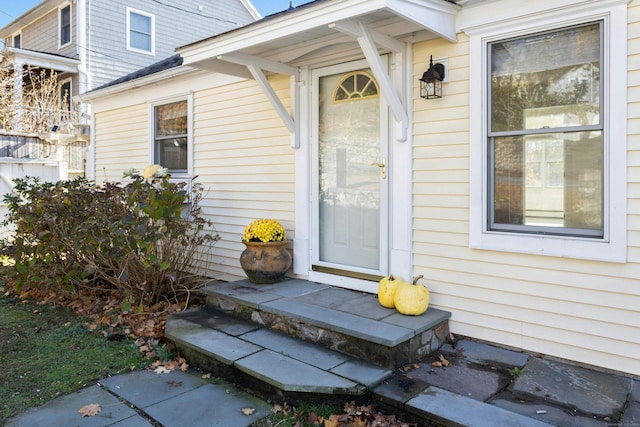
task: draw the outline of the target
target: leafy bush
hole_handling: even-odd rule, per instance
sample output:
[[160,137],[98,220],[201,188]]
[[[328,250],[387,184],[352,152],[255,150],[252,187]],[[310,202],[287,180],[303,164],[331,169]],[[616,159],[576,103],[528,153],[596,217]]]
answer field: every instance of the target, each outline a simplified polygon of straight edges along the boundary
[[55,183],[40,182],[37,178],[16,179],[14,193],[4,197],[10,211],[5,222],[13,222],[16,230],[13,244],[16,276],[20,286],[49,288],[55,292],[73,292],[79,287],[89,287],[96,290],[121,291],[126,298],[122,306],[125,312],[135,306],[142,307],[167,299],[172,299],[201,285],[203,277],[197,274],[199,262],[205,262],[209,246],[219,239],[210,222],[202,216],[199,204],[203,196],[203,186],[194,184],[190,193],[186,183],[171,182],[168,176],[154,175],[147,180],[134,171],[130,171],[131,181],[125,184],[109,183],[99,186],[83,178]]

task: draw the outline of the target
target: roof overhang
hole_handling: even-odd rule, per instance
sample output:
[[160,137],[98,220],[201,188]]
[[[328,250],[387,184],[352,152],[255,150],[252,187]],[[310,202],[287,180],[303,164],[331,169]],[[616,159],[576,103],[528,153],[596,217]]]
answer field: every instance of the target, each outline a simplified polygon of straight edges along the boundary
[[52,10],[57,8],[68,0],[46,0],[41,2],[11,22],[6,26],[0,29],[0,38],[5,38],[19,31],[27,25],[41,18]]
[[[302,6],[274,15],[240,28],[175,49],[184,59],[184,65],[242,77],[253,78],[262,89],[292,136],[291,146],[299,147],[299,120],[297,120],[299,104],[299,68],[322,55],[317,54],[332,46],[350,45],[360,50],[381,87],[381,91],[389,105],[396,121],[400,125],[399,140],[406,140],[409,123],[408,101],[405,90],[398,91],[380,57],[380,53],[392,53],[405,63],[410,51],[409,43],[418,39],[441,38],[456,43],[456,17],[461,7],[446,0],[317,0]],[[291,113],[287,110],[265,76],[266,72],[289,75],[291,82]],[[402,75],[400,87],[407,89],[407,76]]]
[[461,7],[444,0],[319,0],[286,12],[270,16],[264,19],[240,28],[175,49],[185,59],[185,65],[202,63],[230,53],[241,53],[263,57],[269,57],[279,62],[293,63],[314,49],[329,44],[349,40],[345,35],[337,31],[332,25],[344,21],[358,21],[386,36],[397,39],[410,37],[416,33],[425,31],[435,37],[440,37],[453,42],[457,41],[456,34],[456,16]]
[[6,49],[6,54],[12,62],[45,69],[50,69],[57,72],[78,73],[78,68],[81,61],[74,59],[46,53],[10,47]]

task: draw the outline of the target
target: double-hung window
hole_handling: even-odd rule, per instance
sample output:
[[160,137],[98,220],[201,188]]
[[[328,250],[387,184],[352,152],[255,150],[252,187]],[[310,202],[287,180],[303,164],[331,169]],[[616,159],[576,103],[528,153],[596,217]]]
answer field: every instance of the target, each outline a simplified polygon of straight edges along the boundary
[[129,8],[127,8],[127,49],[143,53],[154,54],[155,35],[154,30],[154,16],[150,14]]
[[171,175],[190,175],[191,131],[190,96],[185,99],[172,100],[164,103],[157,103],[152,105],[153,127],[153,162],[169,169]]
[[13,36],[13,40],[12,47],[16,48],[20,48],[22,47],[21,38],[21,33],[18,33]]
[[471,146],[470,153],[470,247],[474,248],[606,261],[624,262],[626,258],[626,56],[626,43],[613,42],[627,39],[625,0],[612,0],[595,9],[580,1],[557,14],[553,0],[539,0],[550,7],[534,6],[536,19],[529,19],[523,10],[509,19],[504,18],[494,23],[469,24],[471,66],[470,113]]
[[602,105],[602,21],[490,43],[488,51],[490,65],[488,135],[489,230],[603,238],[604,162],[604,117]]
[[71,43],[72,38],[71,35],[72,31],[71,18],[71,5],[68,5],[59,9],[59,46],[61,47]]

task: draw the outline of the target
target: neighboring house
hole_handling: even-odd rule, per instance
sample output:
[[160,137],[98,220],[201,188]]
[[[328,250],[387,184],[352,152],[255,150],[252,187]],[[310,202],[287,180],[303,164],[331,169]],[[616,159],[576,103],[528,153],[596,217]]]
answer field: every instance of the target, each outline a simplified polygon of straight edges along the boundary
[[[75,126],[88,122],[89,113],[81,106],[72,109],[71,101],[75,95],[88,91],[131,72],[173,55],[175,46],[192,42],[206,36],[227,31],[254,21],[260,16],[249,0],[135,0],[44,0],[36,6],[0,30],[0,38],[4,39],[6,53],[16,69],[23,70],[27,68],[53,70],[57,72],[61,97],[66,93],[68,105],[61,105],[61,115],[59,125],[70,123]],[[20,123],[23,82],[22,77],[16,77],[14,84],[16,123]]]
[[[213,220],[222,240],[214,248],[210,275],[229,281],[244,276],[239,264],[242,229],[254,218],[271,217],[283,222],[293,243],[294,275],[314,281],[375,293],[378,277],[393,273],[406,279],[422,273],[431,292],[432,306],[452,312],[450,327],[454,333],[638,375],[640,370],[640,67],[640,0],[376,0],[320,0],[295,9],[176,49],[182,59],[120,81],[79,97],[92,105],[95,155],[91,162],[95,179],[119,179],[127,168],[162,162],[180,179],[195,178],[209,190],[202,209]],[[430,60],[445,66],[441,98],[421,99],[420,84]]]

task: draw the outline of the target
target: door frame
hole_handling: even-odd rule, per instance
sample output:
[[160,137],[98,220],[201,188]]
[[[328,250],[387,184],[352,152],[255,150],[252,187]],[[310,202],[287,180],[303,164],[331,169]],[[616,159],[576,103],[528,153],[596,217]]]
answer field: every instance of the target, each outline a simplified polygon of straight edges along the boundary
[[[295,235],[293,240],[294,252],[294,262],[293,271],[296,276],[321,283],[372,293],[377,292],[377,282],[311,270],[313,232],[311,219],[313,214],[311,201],[312,171],[312,153],[311,140],[313,131],[312,124],[312,70],[309,66],[301,66],[298,85],[299,95],[299,127],[301,143],[295,154]],[[389,150],[387,162],[388,167],[387,171],[389,192],[388,272],[399,275],[408,279],[413,276],[412,259],[413,200],[412,161],[412,143],[413,137],[412,116],[409,112],[409,124],[405,132],[391,114],[389,128]],[[412,50],[409,44],[404,52],[389,54],[389,76],[404,104],[412,108],[414,87],[412,71]],[[332,64],[326,64],[312,69],[324,68]],[[366,61],[361,68],[368,68]]]
[[[320,137],[319,132],[319,89],[318,85],[321,78],[334,75],[344,75],[354,71],[370,69],[366,60],[356,60],[313,69],[311,73],[312,80],[311,87],[311,122],[310,130],[311,137],[309,141],[311,146],[310,167],[311,176],[310,180],[311,210],[311,250],[310,255],[313,272],[332,270],[350,272],[345,277],[353,277],[362,276],[367,277],[380,275],[384,276],[389,267],[389,200],[389,178],[381,179],[378,171],[380,189],[379,230],[380,239],[379,246],[379,272],[365,268],[353,266],[342,267],[334,263],[320,261],[320,242],[315,239],[319,237],[319,202],[318,198]],[[380,106],[379,115],[379,126],[380,148],[378,157],[369,160],[373,162],[379,162],[383,157],[386,162],[389,158],[390,135],[389,126],[390,111],[389,107],[382,94],[378,92],[378,98]]]

